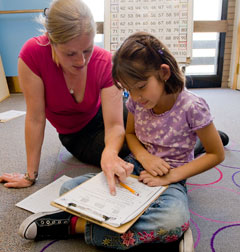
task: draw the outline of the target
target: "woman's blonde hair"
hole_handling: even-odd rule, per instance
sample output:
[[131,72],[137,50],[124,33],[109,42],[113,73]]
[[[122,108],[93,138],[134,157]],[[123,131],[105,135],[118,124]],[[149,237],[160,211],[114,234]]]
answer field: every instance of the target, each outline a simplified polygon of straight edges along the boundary
[[[45,9],[45,16],[41,18],[40,22],[44,25],[50,41],[51,45],[56,44],[60,44],[65,43],[78,36],[83,35],[88,35],[92,34],[95,35],[96,28],[94,19],[92,14],[88,6],[81,0],[54,0],[50,5],[49,9]],[[54,61],[58,64],[58,62],[53,46],[52,47],[52,56]]]

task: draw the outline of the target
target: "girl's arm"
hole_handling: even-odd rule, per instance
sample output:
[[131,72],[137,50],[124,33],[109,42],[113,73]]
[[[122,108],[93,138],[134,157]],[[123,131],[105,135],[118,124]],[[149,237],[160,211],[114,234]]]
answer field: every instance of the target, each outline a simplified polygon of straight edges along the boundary
[[172,176],[174,182],[184,179],[188,178],[203,172],[217,165],[223,161],[225,157],[224,148],[220,137],[213,123],[211,123],[211,124],[203,128],[196,131],[197,134],[206,152],[205,154],[195,159],[187,164],[176,169]]
[[184,165],[177,168],[171,169],[167,175],[160,177],[153,177],[145,172],[142,172],[139,179],[150,186],[166,185],[180,181],[201,173],[210,169],[223,161],[225,156],[223,147],[222,142],[218,133],[213,123],[211,124],[203,128],[196,131],[197,134],[206,151],[206,153],[200,156],[188,163]]
[[134,119],[134,115],[130,112],[128,112],[127,124],[126,129],[126,137],[129,148],[137,160],[141,163],[145,170],[146,170],[151,174],[154,176],[158,176],[157,175],[161,176],[168,173],[170,169],[170,168],[169,164],[162,159],[149,153],[141,143],[136,136],[135,132]]
[[126,177],[130,175],[133,169],[133,165],[122,160],[118,155],[119,152],[123,144],[125,137],[125,132],[123,120],[123,103],[122,92],[114,86],[102,89],[101,94],[101,99],[103,115],[105,132],[105,147],[102,153],[101,162],[101,166],[103,171],[107,178],[110,191],[113,194],[115,194],[115,181],[116,177],[121,181],[125,181]]
[[[25,128],[25,140],[27,159],[27,169],[29,179],[35,179],[34,172],[38,172],[39,166],[42,143],[43,143],[45,124],[45,109],[44,86],[42,80],[30,70],[26,64],[19,58],[18,67],[19,79],[20,85],[25,97],[27,109],[26,111]],[[18,187],[18,188],[31,186],[34,183],[25,179],[23,174],[18,173],[16,174],[3,174],[0,178],[0,182],[8,182],[4,184],[7,187]]]

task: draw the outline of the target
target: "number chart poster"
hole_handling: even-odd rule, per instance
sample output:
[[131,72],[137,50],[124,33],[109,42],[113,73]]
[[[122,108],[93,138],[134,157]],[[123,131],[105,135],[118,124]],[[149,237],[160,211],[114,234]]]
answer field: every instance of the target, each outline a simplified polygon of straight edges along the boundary
[[186,63],[191,56],[193,24],[192,11],[192,0],[105,0],[105,17],[104,26],[105,48],[113,53],[129,35],[139,31],[143,31],[151,33],[159,39],[168,47],[179,63]]

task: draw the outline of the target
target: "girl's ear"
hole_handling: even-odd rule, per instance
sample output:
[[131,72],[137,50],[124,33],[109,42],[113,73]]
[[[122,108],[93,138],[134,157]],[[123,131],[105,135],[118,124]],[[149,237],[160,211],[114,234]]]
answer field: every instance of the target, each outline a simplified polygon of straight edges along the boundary
[[171,74],[170,68],[169,65],[165,64],[162,64],[160,67],[160,73],[159,71],[160,77],[163,81],[166,81],[170,78]]

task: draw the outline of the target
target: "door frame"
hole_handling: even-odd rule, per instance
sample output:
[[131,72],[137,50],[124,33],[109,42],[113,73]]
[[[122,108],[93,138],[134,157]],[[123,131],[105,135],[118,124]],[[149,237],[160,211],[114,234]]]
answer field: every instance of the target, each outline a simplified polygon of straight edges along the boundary
[[214,88],[221,87],[222,79],[223,67],[224,59],[225,43],[227,28],[227,20],[228,4],[228,0],[222,0],[222,8],[221,21],[194,21],[194,32],[218,32],[220,33],[219,40],[218,55],[217,64],[217,73],[214,75],[186,75],[186,87],[189,88]]

